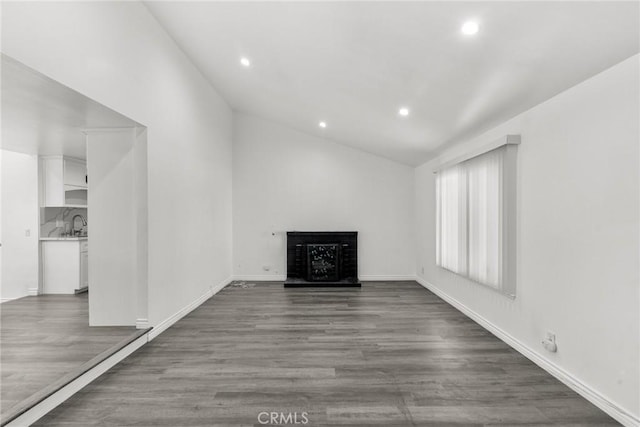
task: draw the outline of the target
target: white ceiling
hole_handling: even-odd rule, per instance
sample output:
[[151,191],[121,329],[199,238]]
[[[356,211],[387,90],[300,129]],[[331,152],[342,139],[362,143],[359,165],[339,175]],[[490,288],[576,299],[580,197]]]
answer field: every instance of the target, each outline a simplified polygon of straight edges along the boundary
[[86,159],[86,142],[82,129],[93,128],[106,128],[137,127],[142,126],[114,111],[14,60],[6,55],[2,55],[1,65],[2,69],[1,84],[1,115],[2,123],[0,148],[35,155],[62,155],[82,159]]
[[[639,51],[639,2],[216,2],[165,2],[145,2],[151,12],[234,109],[272,119],[300,130],[411,165],[419,164],[434,156],[443,146],[480,133],[627,58]],[[460,26],[470,18],[480,23],[480,32],[474,37],[462,36]],[[400,118],[396,113],[401,105],[411,108],[410,117]],[[241,55],[251,59],[251,67],[243,68],[239,62]],[[317,127],[320,119],[328,122],[325,131]]]

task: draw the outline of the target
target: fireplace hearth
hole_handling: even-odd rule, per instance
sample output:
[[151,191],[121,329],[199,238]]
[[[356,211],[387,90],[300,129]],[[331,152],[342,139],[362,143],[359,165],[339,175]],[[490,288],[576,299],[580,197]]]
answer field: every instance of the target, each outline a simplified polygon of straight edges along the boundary
[[357,272],[357,232],[304,232],[295,231],[287,233],[287,277],[284,287],[327,286],[361,286]]

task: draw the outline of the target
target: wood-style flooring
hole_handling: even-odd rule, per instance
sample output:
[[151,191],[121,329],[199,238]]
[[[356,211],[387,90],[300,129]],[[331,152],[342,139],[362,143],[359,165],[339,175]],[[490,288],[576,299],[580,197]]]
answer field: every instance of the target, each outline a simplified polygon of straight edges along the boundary
[[261,412],[296,413],[299,426],[305,411],[309,426],[557,426],[595,426],[618,425],[615,421],[468,318],[414,282],[365,282],[361,289],[283,288],[282,284],[260,283],[253,287],[228,287],[45,417],[37,426],[261,426],[258,417]]
[[63,377],[120,341],[136,332],[135,327],[89,327],[88,308],[88,293],[77,295],[50,295],[32,296],[6,302],[0,305],[0,412],[3,416],[26,399]]

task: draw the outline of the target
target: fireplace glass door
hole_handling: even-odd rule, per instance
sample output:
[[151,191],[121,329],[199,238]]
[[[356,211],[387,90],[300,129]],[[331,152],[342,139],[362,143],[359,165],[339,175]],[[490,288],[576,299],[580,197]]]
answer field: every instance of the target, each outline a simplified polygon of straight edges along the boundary
[[335,281],[339,279],[339,244],[309,244],[307,247],[308,263],[307,261],[308,271],[308,281]]

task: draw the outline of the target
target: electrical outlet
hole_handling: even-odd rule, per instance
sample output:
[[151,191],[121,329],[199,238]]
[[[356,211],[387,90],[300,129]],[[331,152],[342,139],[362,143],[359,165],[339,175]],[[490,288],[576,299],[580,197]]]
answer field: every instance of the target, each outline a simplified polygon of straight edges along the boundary
[[30,229],[26,229],[25,232],[25,237],[30,237],[31,235],[31,231]]
[[556,338],[555,333],[547,331],[546,334],[546,341],[550,342],[551,343],[556,344]]
[[542,342],[543,347],[548,351],[553,353],[557,352],[556,335],[552,332],[547,331],[545,337],[545,338]]

